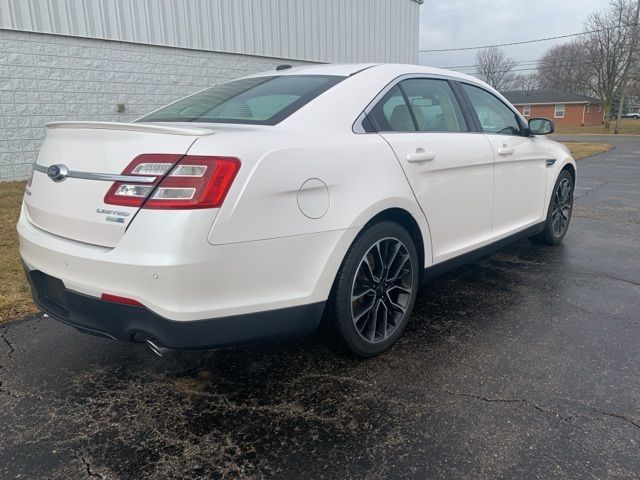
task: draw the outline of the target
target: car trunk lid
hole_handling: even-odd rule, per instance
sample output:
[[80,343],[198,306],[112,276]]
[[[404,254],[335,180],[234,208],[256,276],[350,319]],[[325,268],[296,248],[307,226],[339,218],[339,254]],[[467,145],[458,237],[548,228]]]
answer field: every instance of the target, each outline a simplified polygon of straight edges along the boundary
[[[105,195],[114,183],[113,175],[120,175],[133,159],[143,154],[163,154],[175,164],[198,138],[214,133],[208,129],[177,126],[167,126],[137,123],[83,122],[59,122],[47,125],[46,136],[38,156],[31,181],[27,187],[24,204],[27,215],[31,223],[44,230],[59,236],[87,243],[109,247],[115,247],[140,207],[111,205],[104,202]],[[57,177],[56,169],[62,170]]]

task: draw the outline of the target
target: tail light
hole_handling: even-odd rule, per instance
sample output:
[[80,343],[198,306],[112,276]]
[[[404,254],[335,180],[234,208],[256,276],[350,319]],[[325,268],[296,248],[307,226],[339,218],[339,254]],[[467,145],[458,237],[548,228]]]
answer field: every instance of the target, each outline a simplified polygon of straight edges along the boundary
[[141,183],[133,181],[115,182],[106,194],[104,201],[108,204],[139,207],[153,209],[180,209],[215,208],[221,205],[239,169],[240,162],[237,158],[227,157],[189,156],[162,154],[146,154],[136,157],[121,174],[129,176],[155,177],[154,183]]

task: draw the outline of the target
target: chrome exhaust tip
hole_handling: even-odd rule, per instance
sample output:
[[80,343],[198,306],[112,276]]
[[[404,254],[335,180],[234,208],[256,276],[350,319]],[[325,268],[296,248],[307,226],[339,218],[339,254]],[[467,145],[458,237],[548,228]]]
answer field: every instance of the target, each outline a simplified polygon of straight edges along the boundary
[[153,353],[160,357],[163,357],[172,352],[172,350],[158,345],[151,339],[147,339],[146,342],[147,345]]

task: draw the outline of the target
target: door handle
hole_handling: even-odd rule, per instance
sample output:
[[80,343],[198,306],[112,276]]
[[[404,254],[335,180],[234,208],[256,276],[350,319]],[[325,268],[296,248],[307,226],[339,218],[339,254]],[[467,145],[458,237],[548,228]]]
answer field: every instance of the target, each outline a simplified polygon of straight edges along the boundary
[[504,145],[498,149],[498,154],[501,155],[509,155],[513,154],[515,150],[513,147],[509,147],[505,145]]
[[406,157],[407,161],[413,163],[420,163],[433,160],[435,159],[435,154],[430,152],[426,152],[423,148],[418,148],[415,153],[409,153]]

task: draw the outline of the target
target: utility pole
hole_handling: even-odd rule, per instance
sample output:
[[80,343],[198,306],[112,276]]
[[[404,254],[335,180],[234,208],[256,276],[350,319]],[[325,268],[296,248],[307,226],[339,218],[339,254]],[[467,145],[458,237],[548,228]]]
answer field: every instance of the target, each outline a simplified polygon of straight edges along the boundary
[[614,133],[619,135],[620,131],[620,124],[626,93],[630,70],[635,67],[640,67],[640,65],[636,65],[635,51],[637,47],[640,28],[638,24],[640,20],[640,0],[637,0],[636,10],[634,18],[634,23],[632,27],[632,31],[629,49],[628,59],[623,74],[620,90],[620,95]]

